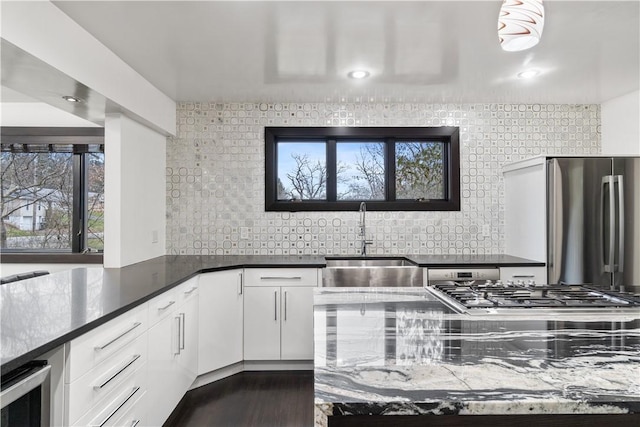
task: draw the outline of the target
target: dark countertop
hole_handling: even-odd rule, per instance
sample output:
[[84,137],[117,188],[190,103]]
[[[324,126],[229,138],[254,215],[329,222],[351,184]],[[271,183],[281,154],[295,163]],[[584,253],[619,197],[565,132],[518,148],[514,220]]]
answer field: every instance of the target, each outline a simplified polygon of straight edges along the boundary
[[[262,267],[309,267],[320,268],[325,266],[325,256],[198,256],[177,255],[160,257],[118,269],[80,268],[0,286],[1,335],[1,374],[5,373],[106,322],[200,273],[235,268]],[[517,266],[545,264],[504,255],[454,256],[433,256],[405,255],[420,266],[493,265]]]
[[327,426],[329,417],[385,415],[465,415],[564,414],[640,414],[640,310],[633,309],[620,313],[593,314],[541,312],[526,316],[498,314],[477,317],[453,312],[425,288],[322,288],[315,291],[314,301],[315,379],[316,427]]

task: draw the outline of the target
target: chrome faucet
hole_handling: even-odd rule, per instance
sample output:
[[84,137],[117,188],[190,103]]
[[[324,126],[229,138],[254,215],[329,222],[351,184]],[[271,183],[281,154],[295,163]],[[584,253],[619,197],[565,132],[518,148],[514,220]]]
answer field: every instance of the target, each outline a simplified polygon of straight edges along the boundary
[[361,255],[366,257],[366,249],[367,245],[373,244],[373,240],[366,240],[366,203],[362,201],[359,208],[360,216],[360,226],[361,248]]

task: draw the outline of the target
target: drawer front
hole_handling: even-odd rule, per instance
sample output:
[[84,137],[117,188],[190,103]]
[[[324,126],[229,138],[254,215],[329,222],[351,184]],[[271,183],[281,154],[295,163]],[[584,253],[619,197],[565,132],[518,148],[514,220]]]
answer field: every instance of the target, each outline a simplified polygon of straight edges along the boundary
[[148,302],[148,306],[149,314],[148,313],[149,322],[148,326],[149,328],[156,324],[163,319],[171,314],[179,304],[178,291],[179,287],[176,287],[154,298]]
[[[123,348],[108,359],[75,381],[67,385],[68,417],[69,423],[73,423],[94,406],[104,404],[112,394],[123,388],[125,384],[132,381],[131,377],[135,377],[136,387],[145,382],[147,354],[147,338],[146,334],[139,337],[129,345]],[[144,365],[145,369],[141,369]]]
[[318,269],[314,268],[253,268],[244,270],[245,276],[245,286],[251,287],[252,286],[318,286]]
[[67,344],[68,358],[65,382],[70,383],[76,380],[99,364],[107,360],[111,356],[130,343],[146,331],[148,327],[147,312],[147,303],[141,305],[93,330],[73,340]]
[[537,284],[547,284],[547,271],[546,267],[537,267],[500,267],[500,277],[503,282],[511,281],[516,282],[520,280],[526,283],[532,280]]
[[197,296],[199,292],[199,277],[194,278],[190,279],[176,288],[177,304],[178,306],[193,298]]
[[147,408],[146,399],[147,390],[146,386],[138,381],[135,375],[130,375],[126,383],[120,388],[113,393],[111,393],[103,403],[93,408],[77,421],[68,425],[81,427],[120,426],[133,427],[135,421],[141,421],[136,425],[141,427],[145,425]]

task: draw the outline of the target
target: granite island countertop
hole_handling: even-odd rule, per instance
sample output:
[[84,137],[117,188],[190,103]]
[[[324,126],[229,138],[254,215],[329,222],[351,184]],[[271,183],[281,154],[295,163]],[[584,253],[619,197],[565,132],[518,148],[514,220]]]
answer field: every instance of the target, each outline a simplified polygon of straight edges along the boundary
[[[302,267],[321,268],[326,266],[325,255],[229,255],[223,256],[167,255],[121,268],[79,268],[21,281],[0,286],[0,331],[1,373],[4,374],[74,338],[102,324],[201,273],[237,268],[268,267]],[[393,255],[406,257],[421,266],[438,266],[447,267],[463,265],[532,266],[545,265],[539,262],[507,255]],[[339,257],[349,257],[349,255],[335,255]]]
[[638,426],[640,419],[640,310],[599,316],[574,314],[490,315],[479,317],[455,313],[423,288],[323,288],[317,290],[314,299],[315,377],[315,426],[320,427],[342,419],[337,425],[350,425],[343,420],[350,418],[366,423],[362,416],[488,415],[501,417],[505,415],[576,414],[627,414],[622,417]]

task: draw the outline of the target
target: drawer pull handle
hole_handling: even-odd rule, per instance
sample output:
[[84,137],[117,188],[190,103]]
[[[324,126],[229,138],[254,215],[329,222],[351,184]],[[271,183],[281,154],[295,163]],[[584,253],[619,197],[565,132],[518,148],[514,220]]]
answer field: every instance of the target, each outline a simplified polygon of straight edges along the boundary
[[136,427],[140,422],[139,418],[138,420],[133,420],[130,427]]
[[129,401],[140,389],[140,387],[136,386],[138,387],[134,387],[127,397],[112,411],[111,411],[101,423],[97,424],[92,424],[91,427],[102,427]]
[[162,311],[165,310],[175,303],[175,301],[170,301],[167,305],[158,308],[158,311]]
[[187,295],[188,295],[194,292],[197,288],[198,287],[193,287],[187,291],[184,291],[184,294]]
[[520,275],[512,275],[513,278],[533,278],[536,276],[534,275],[530,275],[522,274]]
[[132,326],[116,337],[102,346],[98,346],[94,347],[94,350],[99,351],[99,350],[103,350],[107,347],[126,335],[141,325],[141,322],[135,322]]
[[94,386],[94,390],[99,390],[103,388],[125,370],[141,357],[138,353],[137,355],[135,355],[127,362],[115,373],[109,378],[105,381],[99,385]]
[[261,276],[260,279],[263,280],[300,280],[303,278],[300,276]]

